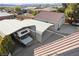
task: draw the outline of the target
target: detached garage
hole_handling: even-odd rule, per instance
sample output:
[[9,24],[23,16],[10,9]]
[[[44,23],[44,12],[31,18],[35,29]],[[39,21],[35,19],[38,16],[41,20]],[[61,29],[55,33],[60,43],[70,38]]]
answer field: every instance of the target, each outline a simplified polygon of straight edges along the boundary
[[56,30],[60,28],[63,23],[64,25],[65,19],[64,13],[59,13],[55,12],[43,11],[45,12],[41,12],[37,15],[36,15],[34,19],[42,21],[49,23],[53,23],[54,25],[54,27]]

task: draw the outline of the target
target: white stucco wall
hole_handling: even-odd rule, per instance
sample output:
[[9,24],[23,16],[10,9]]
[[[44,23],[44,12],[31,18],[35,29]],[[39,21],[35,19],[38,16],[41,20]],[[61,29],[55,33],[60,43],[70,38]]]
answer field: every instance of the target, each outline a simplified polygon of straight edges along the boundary
[[58,22],[54,23],[55,28],[56,30],[60,28],[61,28],[61,27],[65,22],[65,17],[63,16]]

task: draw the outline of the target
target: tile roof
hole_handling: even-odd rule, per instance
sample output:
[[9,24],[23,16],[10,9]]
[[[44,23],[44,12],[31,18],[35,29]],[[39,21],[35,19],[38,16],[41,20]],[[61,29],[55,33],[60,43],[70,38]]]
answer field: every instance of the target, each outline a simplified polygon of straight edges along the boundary
[[57,55],[71,50],[79,47],[79,32],[74,33],[72,34],[57,40],[52,42],[39,47],[34,49],[34,55],[41,56],[46,56]]
[[44,12],[41,12],[34,17],[34,18],[38,20],[42,19],[42,21],[46,21],[51,23],[52,20],[52,23],[58,22],[63,15],[64,17],[64,13],[51,12],[47,11],[42,11]]

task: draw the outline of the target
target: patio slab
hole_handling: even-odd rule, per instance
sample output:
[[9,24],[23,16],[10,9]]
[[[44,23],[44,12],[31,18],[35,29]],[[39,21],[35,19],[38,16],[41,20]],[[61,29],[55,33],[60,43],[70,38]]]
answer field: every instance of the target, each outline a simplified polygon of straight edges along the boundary
[[64,35],[68,35],[73,33],[77,31],[78,31],[76,26],[73,26],[69,24],[65,24],[61,26],[60,30],[57,31],[55,31]]

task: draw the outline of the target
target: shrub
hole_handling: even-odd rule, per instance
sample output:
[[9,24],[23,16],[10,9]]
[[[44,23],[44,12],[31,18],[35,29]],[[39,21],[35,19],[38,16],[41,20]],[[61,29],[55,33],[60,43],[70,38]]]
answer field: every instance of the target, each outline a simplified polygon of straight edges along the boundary
[[3,38],[2,37],[2,41],[0,45],[1,46],[0,49],[0,55],[7,55],[10,51],[12,53],[14,50],[13,44],[14,46],[14,44],[12,40],[11,36],[7,36]]

